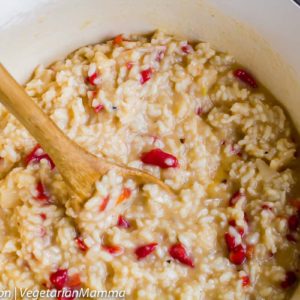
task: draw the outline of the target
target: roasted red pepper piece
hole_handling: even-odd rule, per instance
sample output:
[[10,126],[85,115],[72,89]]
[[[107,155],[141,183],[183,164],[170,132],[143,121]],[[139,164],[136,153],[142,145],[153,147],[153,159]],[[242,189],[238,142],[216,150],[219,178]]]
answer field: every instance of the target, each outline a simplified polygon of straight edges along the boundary
[[99,209],[100,211],[104,211],[105,210],[110,198],[109,194],[108,196],[107,196],[103,199],[101,204],[100,205]]
[[66,269],[58,269],[58,270],[50,275],[50,281],[54,287],[55,288],[58,290],[60,290],[65,287],[66,284],[68,280],[68,270]]
[[193,49],[191,45],[188,44],[183,46],[182,45],[181,49],[183,53],[187,54],[191,53],[191,52]]
[[124,216],[120,215],[119,214],[117,226],[121,228],[128,228],[130,227],[130,223],[129,222]]
[[232,263],[236,265],[240,265],[244,263],[246,259],[246,252],[245,247],[242,246],[242,245],[238,245],[232,249],[229,254],[229,259]]
[[229,251],[233,250],[236,246],[237,246],[236,241],[234,237],[228,233],[225,233],[225,239],[228,250]]
[[296,231],[299,226],[300,220],[299,221],[299,216],[297,215],[291,215],[288,219],[288,226],[290,231]]
[[291,287],[296,283],[298,278],[297,277],[296,273],[292,271],[288,271],[287,273],[286,271],[286,275],[285,278],[283,282],[281,282],[281,287],[284,289],[290,288]]
[[143,163],[157,166],[163,169],[170,168],[175,168],[179,166],[179,164],[177,158],[171,154],[165,152],[158,148],[142,154],[141,159]]
[[46,220],[47,219],[47,215],[45,213],[41,213],[40,216],[42,219],[42,220]]
[[39,163],[42,159],[46,159],[50,165],[51,169],[54,169],[55,165],[54,163],[47,153],[44,152],[40,145],[36,145],[29,154],[25,157],[24,162],[26,166],[31,163]]
[[193,268],[194,266],[194,262],[192,258],[188,255],[186,250],[184,246],[180,243],[179,243],[172,245],[169,249],[169,253],[171,257],[183,264]]
[[49,202],[49,196],[46,191],[44,186],[41,181],[39,181],[36,186],[37,196],[36,195],[35,199],[42,202]]
[[98,113],[104,109],[104,105],[100,104],[95,107],[94,108],[94,112],[97,113]]
[[85,244],[84,240],[80,237],[76,237],[75,240],[79,249],[83,252],[85,252],[89,249],[87,245]]
[[139,260],[140,260],[146,257],[153,252],[156,248],[158,244],[156,243],[150,243],[150,244],[139,246],[140,247],[136,248],[135,253],[138,259]]
[[81,283],[81,281],[80,274],[77,273],[69,277],[67,284],[68,287],[73,287],[71,288],[80,287]]
[[112,255],[117,256],[123,254],[124,250],[124,248],[120,246],[114,245],[106,245],[101,247],[103,248],[103,249]]
[[149,69],[146,69],[140,72],[140,83],[143,84],[144,84],[151,79],[153,74],[153,69],[151,68],[147,68]]
[[86,79],[86,80],[89,84],[93,86],[97,86],[100,82],[100,76],[98,72],[93,73],[90,77],[89,75]]
[[237,78],[249,86],[253,88],[257,88],[258,86],[256,81],[252,75],[248,72],[242,69],[236,69],[233,73],[236,78]]
[[118,198],[116,202],[116,204],[120,204],[121,203],[130,197],[132,192],[131,189],[125,187],[122,192]]
[[249,286],[250,284],[250,280],[249,276],[245,275],[247,276],[244,276],[240,279],[242,279],[242,283],[243,287]]
[[131,70],[133,66],[133,62],[127,62],[126,65],[127,70]]
[[235,206],[235,204],[244,196],[239,190],[235,192],[232,196],[229,201],[229,206],[231,207]]
[[113,42],[115,45],[119,45],[122,44],[123,40],[123,35],[121,34],[119,35],[118,35],[114,38]]

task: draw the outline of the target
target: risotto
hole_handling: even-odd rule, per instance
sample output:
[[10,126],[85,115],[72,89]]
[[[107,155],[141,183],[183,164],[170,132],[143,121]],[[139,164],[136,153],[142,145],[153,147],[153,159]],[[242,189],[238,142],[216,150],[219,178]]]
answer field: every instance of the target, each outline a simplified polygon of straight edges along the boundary
[[[67,291],[83,289],[124,291],[126,299],[288,299],[297,283],[299,274],[299,239],[300,193],[295,189],[298,177],[296,153],[297,136],[285,112],[257,82],[250,73],[236,64],[233,56],[217,52],[204,42],[192,43],[158,32],[150,36],[119,36],[105,43],[84,47],[48,67],[39,66],[26,86],[26,91],[63,131],[68,137],[93,154],[120,163],[147,171],[161,179],[176,192],[175,198],[154,184],[139,185],[132,179],[123,177],[111,170],[97,182],[93,196],[84,203],[80,212],[72,210],[72,193],[65,184],[51,159],[14,117],[1,106],[0,159],[1,168],[0,197],[0,290],[21,289]],[[58,299],[75,299],[72,294]]]

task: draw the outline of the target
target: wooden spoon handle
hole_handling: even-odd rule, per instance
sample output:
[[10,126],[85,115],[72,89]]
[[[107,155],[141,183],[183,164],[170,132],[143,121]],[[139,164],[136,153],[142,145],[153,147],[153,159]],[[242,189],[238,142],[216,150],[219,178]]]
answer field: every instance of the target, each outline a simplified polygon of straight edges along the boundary
[[49,155],[64,178],[81,197],[88,197],[91,191],[91,182],[94,182],[96,177],[100,178],[99,165],[99,159],[91,155],[69,139],[46,114],[39,107],[26,93],[23,89],[8,72],[0,62],[0,102],[18,119]]
[[64,144],[66,143],[64,134],[61,131],[54,123],[33,101],[26,93],[23,89],[8,72],[0,62],[0,101],[6,108],[9,111],[21,122],[31,134],[42,146],[47,153],[54,159],[56,155],[51,155],[61,150],[61,140]]
[[91,194],[93,190],[95,182],[112,167],[119,169],[122,175],[139,177],[145,181],[156,183],[165,189],[171,192],[169,187],[155,177],[140,170],[110,163],[89,153],[70,140],[27,94],[23,89],[0,63],[0,101],[24,126],[50,156],[64,179],[74,191],[78,195],[83,199],[88,198]]

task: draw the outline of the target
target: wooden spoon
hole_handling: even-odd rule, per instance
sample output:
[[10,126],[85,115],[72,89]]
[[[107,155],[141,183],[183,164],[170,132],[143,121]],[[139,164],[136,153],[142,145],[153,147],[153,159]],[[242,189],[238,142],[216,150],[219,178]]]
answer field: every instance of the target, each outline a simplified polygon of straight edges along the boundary
[[106,161],[89,153],[67,137],[48,116],[26,93],[22,87],[18,84],[0,62],[0,102],[12,113],[37,141],[42,147],[45,152],[48,153],[65,181],[74,192],[82,199],[87,199],[92,195],[95,182],[110,169],[117,169],[124,177],[129,176],[136,177],[143,182],[151,182],[157,184],[168,192],[171,192],[171,188],[157,178],[143,171]]

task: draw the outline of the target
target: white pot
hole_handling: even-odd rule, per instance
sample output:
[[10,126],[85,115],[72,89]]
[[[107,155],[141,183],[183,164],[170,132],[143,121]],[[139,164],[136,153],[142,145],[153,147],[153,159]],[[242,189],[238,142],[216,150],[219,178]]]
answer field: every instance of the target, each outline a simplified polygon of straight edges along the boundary
[[[36,65],[40,63],[47,63],[62,57],[71,51],[86,44],[93,43],[120,33],[133,33],[148,32],[158,28],[177,35],[189,38],[209,41],[217,49],[227,51],[236,56],[237,60],[248,68],[277,98],[286,107],[298,129],[300,128],[300,8],[291,0],[280,1],[268,0],[253,0],[249,1],[233,0],[192,0],[0,0],[0,61],[21,81],[25,80]],[[300,292],[294,299],[300,299]]]

